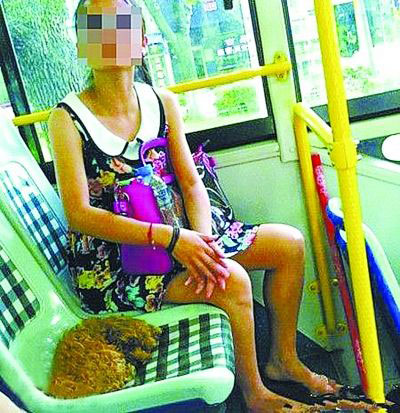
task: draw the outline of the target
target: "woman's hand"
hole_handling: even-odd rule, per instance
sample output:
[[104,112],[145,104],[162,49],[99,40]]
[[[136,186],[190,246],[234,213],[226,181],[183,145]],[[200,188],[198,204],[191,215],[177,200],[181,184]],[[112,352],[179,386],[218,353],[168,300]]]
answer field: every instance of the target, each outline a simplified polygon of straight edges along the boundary
[[225,262],[223,261],[224,255],[215,242],[216,237],[202,234],[198,232],[181,228],[180,235],[173,251],[174,257],[186,267],[189,274],[190,274],[185,284],[188,285],[193,281],[197,282],[196,294],[198,294],[206,287],[206,297],[210,299],[216,284],[224,291],[226,279],[230,275]]

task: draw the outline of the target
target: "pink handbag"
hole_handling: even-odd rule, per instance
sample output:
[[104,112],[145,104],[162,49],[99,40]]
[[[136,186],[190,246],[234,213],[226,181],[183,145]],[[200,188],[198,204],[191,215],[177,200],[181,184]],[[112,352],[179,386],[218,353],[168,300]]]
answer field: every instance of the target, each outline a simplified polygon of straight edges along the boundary
[[[115,213],[128,217],[147,222],[154,223],[163,223],[162,216],[152,187],[147,181],[149,181],[153,172],[151,165],[147,165],[137,170],[139,176],[133,179],[128,183],[120,182],[115,189],[115,199],[113,207]],[[165,274],[172,270],[173,266],[173,261],[166,249],[161,247],[148,245],[141,245],[123,244],[120,246],[121,262],[123,270],[128,273],[136,275]],[[145,148],[140,152],[144,154],[147,149]]]

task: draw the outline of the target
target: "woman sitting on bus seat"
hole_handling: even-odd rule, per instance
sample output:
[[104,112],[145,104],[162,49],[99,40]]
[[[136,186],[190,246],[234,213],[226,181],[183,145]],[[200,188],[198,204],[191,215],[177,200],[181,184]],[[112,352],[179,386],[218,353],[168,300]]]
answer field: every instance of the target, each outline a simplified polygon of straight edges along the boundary
[[[80,0],[76,14],[79,56],[86,59],[93,72],[92,84],[78,95],[69,96],[51,114],[49,125],[59,189],[70,228],[69,237],[70,247],[69,266],[84,308],[91,312],[136,310],[153,311],[159,309],[162,302],[181,303],[211,303],[225,310],[229,316],[234,338],[237,375],[249,411],[258,412],[284,411],[284,405],[292,402],[271,392],[264,386],[257,368],[255,348],[252,292],[248,270],[274,268],[275,272],[267,279],[265,292],[272,323],[272,346],[269,359],[263,374],[272,379],[302,383],[314,393],[334,393],[337,386],[334,382],[312,372],[299,361],[296,349],[296,328],[303,283],[304,245],[302,234],[295,228],[281,224],[247,225],[245,232],[240,224],[232,223],[226,234],[236,246],[227,259],[226,245],[217,245],[211,230],[210,203],[204,186],[196,170],[185,138],[183,123],[175,96],[167,90],[158,90],[169,128],[169,153],[182,194],[190,228],[181,228],[173,253],[176,263],[172,271],[162,276],[133,276],[122,272],[117,243],[148,244],[149,224],[114,214],[106,196],[115,180],[131,178],[133,168],[138,166],[137,156],[138,142],[155,137],[160,126],[153,121],[159,116],[146,117],[159,110],[154,90],[149,86],[135,88],[132,79],[133,67],[140,64],[144,37],[139,35],[138,10],[130,0]],[[165,247],[169,245],[173,230],[170,225],[154,224],[149,234],[156,245]],[[126,13],[131,17],[132,26],[126,24]],[[117,148],[123,149],[116,155]]]

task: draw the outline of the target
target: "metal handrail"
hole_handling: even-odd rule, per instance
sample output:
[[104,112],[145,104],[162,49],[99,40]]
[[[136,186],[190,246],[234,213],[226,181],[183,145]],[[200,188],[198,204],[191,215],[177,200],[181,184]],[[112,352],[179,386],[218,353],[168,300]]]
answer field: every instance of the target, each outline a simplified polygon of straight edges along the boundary
[[[167,87],[170,90],[175,93],[182,93],[195,90],[227,84],[260,76],[275,76],[279,79],[285,79],[290,71],[292,66],[283,53],[278,52],[275,56],[273,63],[254,68],[236,71],[228,74],[220,75],[207,78],[174,85]],[[22,126],[29,125],[34,123],[47,121],[51,113],[51,109],[15,117],[13,120],[14,126]]]
[[333,137],[332,128],[315,112],[310,108],[303,103],[301,102],[294,105],[294,114],[304,120],[309,128],[314,132],[317,137],[324,145],[327,149],[332,149],[333,141]]
[[[336,333],[336,322],[334,301],[333,298],[327,258],[325,249],[324,236],[321,225],[320,207],[313,175],[310,145],[308,137],[307,126],[312,127],[314,132],[319,136],[326,133],[326,128],[322,126],[313,111],[302,104],[296,104],[295,109],[294,126],[302,180],[313,246],[314,254],[318,271],[317,272],[322,301],[323,310],[326,326],[326,333],[331,334]],[[331,132],[327,139],[334,140]]]
[[[337,172],[347,238],[351,276],[362,351],[366,369],[368,386],[366,390],[369,397],[376,402],[381,402],[385,400],[382,369],[375,317],[362,224],[361,209],[356,170],[357,156],[356,147],[351,137],[346,95],[340,60],[340,55],[332,0],[314,0],[322,57],[328,101],[329,116],[332,127],[332,142],[328,127],[321,127],[319,118],[311,114],[311,110],[297,105],[295,109],[295,115],[294,124],[306,197],[311,197],[307,201],[312,207],[308,210],[310,222],[314,225],[318,217],[314,211],[316,195],[315,190],[311,195],[311,180],[313,180],[310,156],[310,145],[308,140],[307,125],[312,128],[322,139],[327,141],[331,149],[330,155]],[[329,302],[324,314],[329,314],[331,310]],[[315,248],[320,249],[317,233]]]

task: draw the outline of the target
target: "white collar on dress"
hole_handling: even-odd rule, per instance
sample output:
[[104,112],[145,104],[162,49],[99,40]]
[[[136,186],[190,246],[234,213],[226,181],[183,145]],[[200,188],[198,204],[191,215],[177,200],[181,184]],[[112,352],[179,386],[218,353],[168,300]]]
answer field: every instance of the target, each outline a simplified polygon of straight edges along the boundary
[[151,86],[146,84],[137,82],[134,86],[137,94],[141,116],[141,124],[134,141],[129,142],[116,135],[103,125],[83,102],[79,98],[75,92],[70,92],[62,101],[72,108],[85,126],[92,139],[98,148],[110,156],[123,156],[128,159],[135,160],[139,157],[138,151],[141,143],[156,138],[160,127],[160,111],[157,97]]

